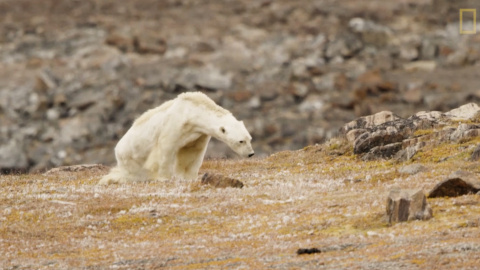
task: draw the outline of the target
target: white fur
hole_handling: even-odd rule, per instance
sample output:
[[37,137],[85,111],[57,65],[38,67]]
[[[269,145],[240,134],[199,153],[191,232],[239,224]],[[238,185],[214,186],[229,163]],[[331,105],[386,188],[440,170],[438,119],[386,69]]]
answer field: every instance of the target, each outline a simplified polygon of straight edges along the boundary
[[100,180],[99,184],[120,183],[135,181],[142,181],[168,179],[175,177],[186,179],[196,179],[205,154],[208,143],[212,136],[224,142],[238,154],[245,157],[253,155],[254,151],[251,146],[251,136],[242,122],[237,120],[229,111],[217,105],[209,98],[201,92],[181,93],[176,99],[165,102],[160,106],[150,110],[141,115],[118,143],[115,149],[117,164],[109,173]]

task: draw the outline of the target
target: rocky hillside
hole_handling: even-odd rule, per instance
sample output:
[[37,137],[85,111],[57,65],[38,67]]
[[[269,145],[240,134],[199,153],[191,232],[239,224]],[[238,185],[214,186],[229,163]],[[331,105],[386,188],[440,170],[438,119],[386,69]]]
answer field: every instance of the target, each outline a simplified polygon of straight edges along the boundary
[[[5,0],[0,3],[0,169],[4,172],[15,170],[35,170],[70,164],[89,163],[114,164],[113,148],[116,142],[141,113],[185,91],[198,90],[203,91],[246,123],[254,138],[256,152],[266,154],[285,149],[297,149],[333,138],[343,124],[358,117],[388,110],[401,117],[407,117],[419,111],[447,111],[469,102],[478,102],[480,98],[478,79],[480,75],[480,35],[459,35],[458,8],[480,8],[476,0],[449,1],[443,0],[368,1],[344,0],[295,1],[291,0],[265,1],[126,0],[121,2],[110,0],[67,1],[59,0],[43,0],[41,6],[35,0]],[[221,157],[234,155],[223,144],[212,142],[207,156]],[[473,27],[466,16],[465,27]]]

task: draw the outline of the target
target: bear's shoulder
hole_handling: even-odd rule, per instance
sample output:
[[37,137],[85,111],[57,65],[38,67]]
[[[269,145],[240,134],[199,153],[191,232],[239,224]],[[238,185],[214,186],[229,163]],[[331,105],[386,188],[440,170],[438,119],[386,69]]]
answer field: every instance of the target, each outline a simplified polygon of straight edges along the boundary
[[201,92],[187,92],[179,95],[177,98],[179,100],[190,102],[194,105],[203,107],[209,111],[222,115],[231,114],[229,111],[216,104],[213,100],[203,93]]

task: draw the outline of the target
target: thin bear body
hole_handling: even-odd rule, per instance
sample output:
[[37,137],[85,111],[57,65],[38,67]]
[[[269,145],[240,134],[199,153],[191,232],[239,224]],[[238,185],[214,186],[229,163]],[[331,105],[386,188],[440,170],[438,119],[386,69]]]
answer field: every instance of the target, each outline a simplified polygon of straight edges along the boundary
[[122,183],[136,181],[159,180],[170,179],[174,177],[185,179],[196,179],[210,139],[214,137],[225,143],[240,156],[249,157],[254,154],[251,144],[251,136],[242,122],[237,120],[229,111],[219,106],[204,94],[200,92],[190,92],[181,94],[175,99],[168,101],[157,107],[147,111],[137,119],[115,147],[115,153],[117,164],[109,173],[100,180],[99,184]]

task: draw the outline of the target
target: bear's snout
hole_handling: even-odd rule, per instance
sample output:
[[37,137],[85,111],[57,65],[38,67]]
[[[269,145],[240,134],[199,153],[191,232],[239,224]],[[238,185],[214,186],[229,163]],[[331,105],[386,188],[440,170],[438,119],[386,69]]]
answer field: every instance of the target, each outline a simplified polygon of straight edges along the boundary
[[250,157],[251,157],[255,154],[253,153],[252,153],[247,156]]

